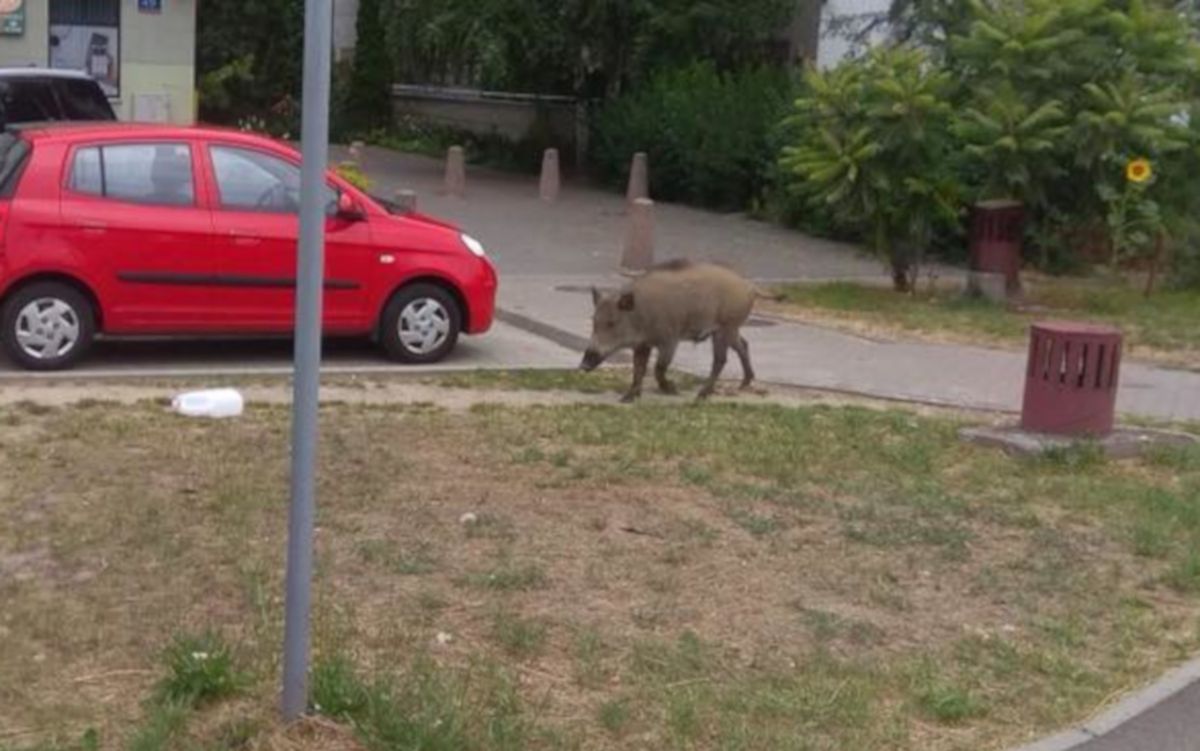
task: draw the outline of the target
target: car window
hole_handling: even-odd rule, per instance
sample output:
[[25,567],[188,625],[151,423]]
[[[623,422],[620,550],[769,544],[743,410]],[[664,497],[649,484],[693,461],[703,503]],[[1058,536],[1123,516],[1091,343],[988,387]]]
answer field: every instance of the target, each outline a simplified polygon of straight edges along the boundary
[[0,198],[10,198],[15,192],[31,150],[27,141],[12,133],[0,133]]
[[58,82],[58,91],[64,117],[69,120],[115,120],[115,114],[99,85],[89,80],[64,79]]
[[[214,145],[211,154],[221,207],[228,210],[255,211],[274,213],[297,213],[299,209],[301,180],[299,167],[283,159],[254,150]],[[326,211],[336,211],[337,192],[326,185]]]
[[153,143],[149,144],[123,144],[83,148],[76,151],[68,185],[74,191],[135,203],[166,206],[190,206],[195,202],[192,160],[189,145],[176,143]]
[[75,155],[73,163],[69,185],[72,190],[81,193],[100,196],[104,195],[103,174],[101,169],[100,150],[97,146],[78,150]]

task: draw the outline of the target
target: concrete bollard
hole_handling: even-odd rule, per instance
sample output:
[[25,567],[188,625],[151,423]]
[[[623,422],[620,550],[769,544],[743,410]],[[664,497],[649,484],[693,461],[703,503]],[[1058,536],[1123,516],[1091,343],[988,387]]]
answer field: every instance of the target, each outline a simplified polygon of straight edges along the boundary
[[417,210],[417,195],[415,191],[406,189],[398,189],[394,195],[394,202],[401,213],[415,213]]
[[545,150],[542,166],[539,191],[541,200],[548,203],[555,202],[559,195],[561,184],[559,153],[557,149],[551,148]]
[[977,271],[967,271],[967,293],[969,297],[982,298],[997,304],[1006,304],[1009,300],[1009,295],[1006,275],[1002,273],[997,273]]
[[639,199],[649,199],[648,184],[648,157],[643,151],[634,155],[631,167],[627,191],[627,200],[631,203]]
[[464,197],[466,185],[465,166],[465,155],[462,146],[451,146],[447,153],[444,190],[446,194],[456,197]]
[[362,164],[365,146],[364,142],[360,141],[353,141],[349,148],[349,154],[350,160],[357,166],[361,167]]
[[653,266],[654,248],[654,202],[646,198],[638,198],[633,201],[630,207],[630,216],[620,265],[622,270],[633,271],[643,271]]

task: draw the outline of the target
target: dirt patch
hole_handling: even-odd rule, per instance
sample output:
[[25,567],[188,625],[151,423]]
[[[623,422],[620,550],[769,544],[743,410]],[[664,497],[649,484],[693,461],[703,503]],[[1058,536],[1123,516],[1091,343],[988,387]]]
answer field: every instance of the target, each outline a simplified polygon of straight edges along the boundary
[[[616,393],[588,393],[567,389],[528,390],[515,386],[478,385],[462,375],[462,387],[446,388],[427,378],[416,377],[329,379],[320,392],[323,405],[391,406],[404,405],[431,406],[452,411],[465,411],[482,406],[520,407],[616,404]],[[39,409],[78,406],[134,405],[144,402],[156,402],[165,408],[176,394],[211,386],[191,381],[128,382],[34,382],[0,383],[0,406]],[[725,383],[711,400],[715,403],[771,404],[788,406],[853,405],[886,409],[893,407],[894,402],[781,385],[762,386],[750,392],[741,392],[733,383]],[[292,389],[286,379],[234,379],[221,379],[219,385],[237,387],[248,404],[280,406],[292,403]],[[689,394],[671,398],[649,391],[643,396],[642,403],[655,405],[674,404],[682,407],[692,403]],[[10,438],[30,432],[30,425],[22,420],[20,410],[9,416],[5,432]],[[915,413],[949,415],[986,414],[933,406],[910,405]]]

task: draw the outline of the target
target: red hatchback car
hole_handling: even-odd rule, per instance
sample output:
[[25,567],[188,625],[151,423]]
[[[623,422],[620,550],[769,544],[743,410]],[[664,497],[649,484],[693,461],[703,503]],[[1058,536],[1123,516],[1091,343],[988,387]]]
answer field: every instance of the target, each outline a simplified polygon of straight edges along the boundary
[[[293,329],[301,158],[296,151],[264,137],[216,129],[110,123],[78,123],[20,127],[0,134],[0,338],[12,359],[24,368],[44,370],[68,368],[86,354],[96,335],[228,335],[289,334]],[[479,334],[491,326],[498,278],[480,243],[444,223],[417,214],[397,215],[331,172],[328,177],[324,321],[326,334],[371,336],[392,359],[413,363],[435,363],[452,350],[460,333]]]

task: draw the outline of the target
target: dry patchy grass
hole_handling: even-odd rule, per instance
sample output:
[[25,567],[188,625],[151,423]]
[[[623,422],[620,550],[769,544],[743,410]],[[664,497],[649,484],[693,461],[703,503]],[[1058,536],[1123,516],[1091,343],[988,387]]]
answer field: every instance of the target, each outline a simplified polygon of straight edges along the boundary
[[[287,734],[273,724],[286,512],[288,412],[260,405],[233,422],[189,422],[150,404],[68,408],[0,407],[0,598],[1,748],[86,749],[86,742],[129,749],[341,748],[518,749],[994,749],[1082,718],[1107,700],[1194,652],[1200,641],[1200,454],[1168,452],[1145,462],[1107,463],[1085,448],[1029,463],[959,444],[954,421],[854,408],[711,405],[480,407],[457,413],[431,407],[333,406],[323,409],[314,619],[315,696],[328,718]],[[180,635],[211,634],[230,646],[232,697],[177,711],[153,698],[198,648],[162,653]]]

